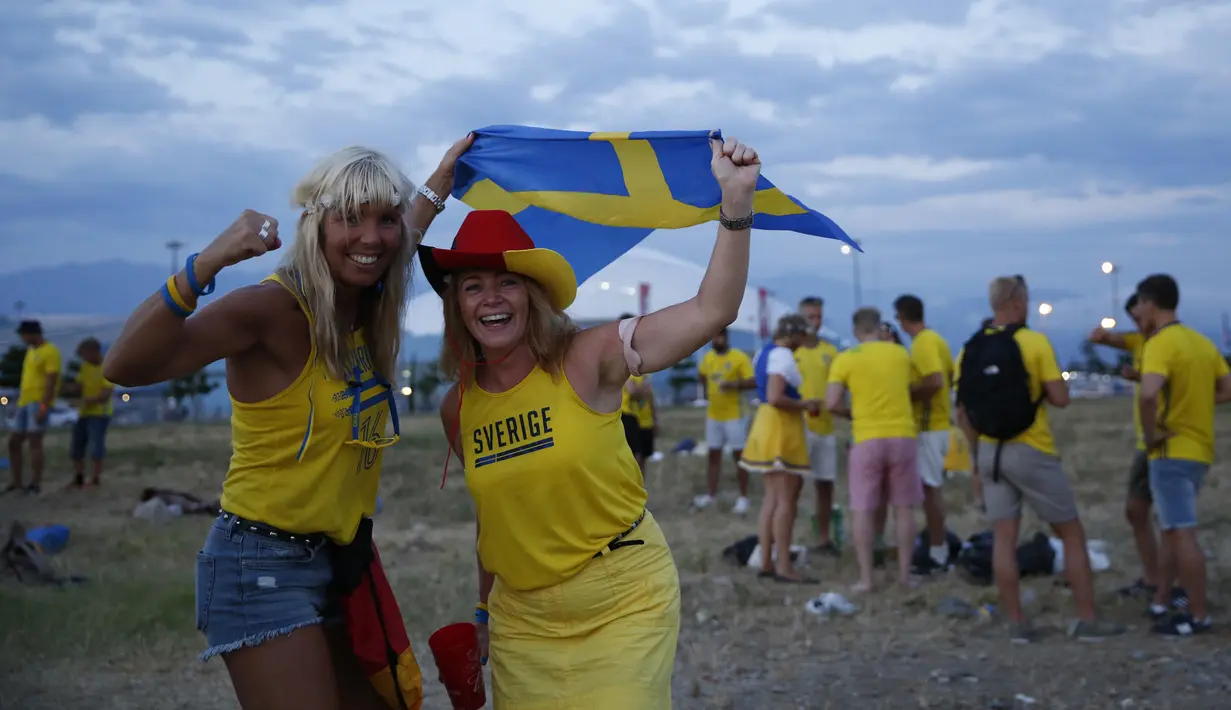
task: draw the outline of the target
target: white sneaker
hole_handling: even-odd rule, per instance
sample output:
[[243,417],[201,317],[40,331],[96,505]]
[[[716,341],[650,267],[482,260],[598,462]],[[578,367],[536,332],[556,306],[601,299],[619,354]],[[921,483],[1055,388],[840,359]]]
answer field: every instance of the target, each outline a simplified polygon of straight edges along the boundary
[[693,507],[700,509],[706,508],[714,503],[714,498],[707,493],[695,496],[692,502]]
[[734,505],[731,512],[737,515],[744,515],[750,510],[750,502],[748,498],[743,496],[740,496]]

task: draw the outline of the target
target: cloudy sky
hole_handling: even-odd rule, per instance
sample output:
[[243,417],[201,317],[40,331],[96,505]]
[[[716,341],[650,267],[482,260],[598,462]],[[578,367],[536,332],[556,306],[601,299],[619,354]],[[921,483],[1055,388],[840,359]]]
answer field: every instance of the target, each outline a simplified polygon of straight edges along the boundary
[[[504,122],[601,131],[720,128],[760,149],[769,179],[834,219],[866,245],[865,286],[913,289],[934,300],[977,295],[995,273],[1025,273],[1034,284],[1072,293],[1073,310],[1106,308],[1109,283],[1098,271],[1105,258],[1120,264],[1127,284],[1155,269],[1181,276],[1187,301],[1219,301],[1231,250],[1231,3],[1209,1],[1075,0],[519,0],[268,2],[160,0],[6,2],[0,28],[0,270],[115,257],[165,263],[164,242],[175,237],[199,248],[246,206],[290,220],[289,189],[317,157],[346,144],[365,143],[396,155],[415,180],[426,176],[450,142],[475,127]],[[764,232],[755,241],[754,281],[811,274],[842,282],[852,275],[835,242]],[[652,235],[648,245],[701,262],[708,256],[712,227]],[[428,239],[446,243],[465,208],[454,201]]]

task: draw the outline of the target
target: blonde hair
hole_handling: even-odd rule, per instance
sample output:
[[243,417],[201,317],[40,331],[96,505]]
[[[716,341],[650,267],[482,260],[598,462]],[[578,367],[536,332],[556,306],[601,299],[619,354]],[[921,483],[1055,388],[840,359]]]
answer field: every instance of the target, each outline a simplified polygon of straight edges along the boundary
[[853,330],[855,333],[864,335],[877,332],[880,328],[882,320],[880,311],[874,307],[862,307],[855,311],[852,318]]
[[[353,325],[363,329],[366,344],[371,354],[375,371],[391,382],[396,369],[415,247],[423,235],[407,223],[408,208],[417,187],[385,155],[367,148],[352,146],[333,153],[316,164],[294,189],[291,202],[303,210],[296,228],[296,237],[279,268],[289,285],[298,290],[308,307],[313,337],[318,354],[332,378],[350,380],[353,362],[349,328]],[[361,297],[358,319],[354,324],[342,323],[335,317],[336,285],[322,249],[323,223],[331,214],[360,215],[365,208],[396,209],[401,216],[400,242],[392,264],[376,288],[366,289]]]
[[990,282],[988,290],[990,306],[994,312],[1001,310],[1018,298],[1028,298],[1028,289],[1022,277],[1012,276],[1014,277],[997,277]]
[[[554,307],[542,287],[533,279],[522,277],[529,299],[529,317],[525,332],[525,341],[539,367],[554,377],[562,372],[565,357],[579,329],[564,312]],[[459,381],[464,368],[471,370],[468,377],[473,379],[473,366],[481,356],[479,344],[467,328],[465,318],[461,310],[458,273],[448,278],[443,296],[444,333],[439,360],[440,374],[448,381]]]

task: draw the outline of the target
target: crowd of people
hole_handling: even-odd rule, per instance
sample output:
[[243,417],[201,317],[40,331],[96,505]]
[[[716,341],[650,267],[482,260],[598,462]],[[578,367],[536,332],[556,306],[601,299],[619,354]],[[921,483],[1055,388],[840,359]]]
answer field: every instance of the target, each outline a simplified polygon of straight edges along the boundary
[[[383,453],[400,435],[392,386],[412,262],[416,257],[441,300],[445,331],[439,364],[451,386],[439,410],[450,454],[459,457],[476,512],[475,636],[484,664],[491,663],[494,707],[669,708],[680,617],[680,584],[670,547],[647,504],[643,467],[652,450],[656,411],[647,379],[711,343],[699,369],[707,385],[707,490],[693,502],[700,508],[715,504],[726,449],[740,471],[736,513],[750,511],[749,472],[765,480],[758,525],[764,578],[787,584],[806,583],[788,554],[803,482],[813,480],[822,551],[840,553],[829,533],[840,447],[833,419],[852,420],[848,475],[860,593],[873,591],[873,551],[892,511],[900,550],[913,548],[916,510],[924,507],[929,561],[915,566],[899,554],[899,583],[949,567],[941,489],[954,462],[953,424],[961,430],[996,538],[995,575],[1016,642],[1033,638],[1018,600],[1014,549],[1024,501],[1063,538],[1079,618],[1072,635],[1095,640],[1124,630],[1097,618],[1078,507],[1059,463],[1044,404],[1065,407],[1069,398],[1046,336],[1025,327],[1029,290],[1021,277],[996,278],[988,289],[992,318],[957,357],[925,321],[922,300],[905,295],[894,304],[909,350],[875,308],[860,308],[851,318],[858,344],[843,352],[818,338],[825,303],[810,297],[777,323],[772,341],[751,358],[730,346],[725,328],[735,320],[746,287],[755,191],[762,166],[755,150],[735,139],[712,140],[711,170],[722,196],[714,251],[696,296],[664,309],[581,330],[565,314],[578,292],[575,273],[563,255],[537,246],[511,214],[493,209],[468,212],[450,248],[426,247],[422,236],[446,205],[458,160],[474,137],[455,142],[426,183],[416,186],[384,154],[357,147],[324,157],[295,187],[296,236],[274,274],[198,308],[224,269],[282,247],[276,218],[248,210],[138,307],[104,357],[97,381],[132,387],[174,379],[225,359],[232,412],[232,454],[217,515],[196,558],[196,624],[207,645],[201,658],[222,657],[242,708],[420,708],[423,680],[398,618],[371,614],[372,607],[397,610],[371,541]],[[1136,586],[1151,593],[1162,631],[1186,635],[1207,630],[1202,556],[1193,536],[1196,494],[1212,456],[1213,404],[1231,399],[1231,377],[1212,345],[1175,319],[1178,292],[1170,278],[1155,275],[1137,288],[1138,337],[1100,333],[1108,344],[1140,348],[1140,441],[1164,538]],[[54,393],[58,359],[32,330],[19,421],[11,451],[30,441],[33,463],[41,461],[39,421]],[[749,426],[741,416],[741,393],[751,390],[760,402]],[[1171,614],[1177,577],[1188,592],[1188,613]],[[1141,512],[1139,465],[1130,511]]]
[[[843,352],[816,336],[823,323],[823,299],[803,298],[796,313],[781,317],[771,340],[751,358],[729,346],[725,331],[716,335],[699,368],[710,402],[705,429],[710,455],[709,489],[693,502],[699,507],[711,506],[717,493],[722,450],[731,449],[742,478],[734,513],[748,510],[746,472],[760,473],[766,479],[757,535],[762,552],[759,576],[789,583],[815,582],[794,570],[789,552],[800,493],[806,480],[815,484],[818,553],[837,554],[829,532],[839,447],[833,433],[833,416],[852,421],[847,471],[854,548],[859,571],[854,593],[873,590],[874,555],[892,509],[898,551],[898,582],[907,588],[952,566],[942,490],[953,472],[968,472],[994,535],[993,570],[1012,641],[1025,644],[1038,637],[1021,606],[1016,553],[1024,504],[1062,541],[1065,569],[1078,615],[1068,634],[1086,641],[1121,634],[1124,627],[1100,618],[1095,607],[1092,574],[1080,512],[1053,437],[1047,409],[1068,407],[1070,394],[1047,336],[1026,326],[1030,290],[1021,275],[993,279],[987,292],[991,314],[954,357],[947,341],[926,323],[923,300],[907,293],[894,301],[895,317],[910,346],[874,307],[855,311],[851,324],[857,344]],[[1131,352],[1132,365],[1121,374],[1138,383],[1133,407],[1137,449],[1128,472],[1126,512],[1141,559],[1142,576],[1119,594],[1146,598],[1156,633],[1186,636],[1211,628],[1205,594],[1204,556],[1196,540],[1196,499],[1213,458],[1214,407],[1231,399],[1231,378],[1226,361],[1210,340],[1178,320],[1179,287],[1171,276],[1156,273],[1141,281],[1126,308],[1137,330],[1123,333],[1095,329],[1090,341]],[[747,428],[730,394],[755,389],[758,405]],[[915,556],[916,510],[922,507],[928,555]],[[1156,505],[1161,547],[1150,516]]]
[[[45,338],[41,323],[36,320],[23,320],[16,331],[26,346],[15,412],[11,423],[8,446],[11,479],[2,494],[41,494],[45,463],[44,437],[49,423],[51,409],[63,390],[62,355],[56,345]],[[75,472],[67,488],[80,488],[100,486],[106,452],[106,436],[113,412],[113,394],[116,387],[102,375],[103,350],[100,341],[91,337],[81,341],[75,350],[80,363],[76,378],[76,400],[78,412],[70,437],[69,456]],[[25,455],[28,450],[31,475],[28,484],[25,479]],[[90,477],[86,478],[86,456],[91,462]]]

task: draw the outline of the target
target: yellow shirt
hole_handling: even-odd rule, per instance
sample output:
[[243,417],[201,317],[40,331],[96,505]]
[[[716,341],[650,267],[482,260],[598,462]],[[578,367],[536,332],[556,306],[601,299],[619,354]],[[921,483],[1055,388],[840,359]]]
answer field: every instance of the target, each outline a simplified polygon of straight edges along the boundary
[[[1123,337],[1126,348],[1130,353],[1132,358],[1132,368],[1140,375],[1141,371],[1143,347],[1146,339],[1141,333],[1125,333]],[[1139,404],[1140,390],[1140,382],[1134,384],[1133,415],[1135,436],[1138,450],[1145,450]]]
[[[352,412],[353,394],[346,381],[333,379],[318,358],[316,338],[301,374],[284,391],[258,403],[243,403],[232,398],[232,455],[221,499],[222,508],[242,518],[262,522],[293,533],[324,533],[341,545],[351,542],[362,517],[374,515],[384,451],[345,443],[356,438]],[[360,331],[351,337],[351,362],[360,371],[354,379],[360,383],[358,440],[372,441],[384,437],[391,407],[396,405],[390,388],[374,375],[372,356]],[[278,274],[266,278],[288,288],[312,323],[313,317],[297,290]]]
[[[638,401],[633,400],[627,388],[622,390],[622,400],[621,413],[637,417],[639,426],[644,429],[648,429],[654,427],[654,415],[652,402],[649,398]],[[630,376],[630,381],[636,386],[641,386],[645,380],[647,376]]]
[[37,346],[27,347],[24,358],[17,406],[21,407],[45,401],[47,380],[48,375],[57,375],[52,400],[58,393],[61,380],[62,360],[58,348],[49,341]]
[[[77,378],[81,388],[81,396],[83,400],[99,396],[105,390],[114,390],[114,385],[103,377],[101,366],[86,362],[82,362]],[[79,410],[79,416],[83,417],[92,416],[111,416],[113,412],[113,402],[109,395],[107,401],[99,404],[83,404]]]
[[[819,339],[815,347],[800,347],[794,351],[795,360],[804,380],[801,388],[801,396],[805,399],[824,400],[831,364],[838,355],[838,350],[833,344]],[[809,430],[816,434],[823,436],[832,434],[834,429],[832,415],[823,407],[819,416],[806,416],[805,421]]]
[[478,555],[484,567],[512,589],[531,590],[555,585],[576,575],[595,554],[640,518],[647,498],[637,463],[626,441],[619,412],[599,413],[584,404],[563,374],[555,378],[536,367],[518,384],[504,393],[489,393],[471,383],[462,396],[460,431],[468,487],[474,499],[479,526]]
[[736,382],[753,377],[752,363],[747,354],[737,349],[729,348],[727,352],[721,355],[712,350],[706,352],[698,368],[699,373],[706,383],[706,396],[708,401],[707,418],[717,421],[729,421],[738,419],[742,416],[741,409],[742,396],[740,390],[723,391],[719,386],[721,382]]
[[850,391],[852,407],[852,431],[855,444],[874,439],[893,438],[915,438],[916,430],[909,391],[912,375],[911,357],[903,346],[891,342],[869,341],[859,344],[843,352],[834,361],[829,372],[829,383],[842,383]]
[[[1023,327],[1013,334],[1021,352],[1029,379],[1029,389],[1033,401],[1043,398],[1043,383],[1063,380],[1060,371],[1053,348],[1044,334]],[[1039,406],[1034,423],[1026,432],[1007,443],[1024,443],[1043,453],[1054,456],[1058,455],[1048,418],[1048,409],[1045,402]],[[960,379],[960,366],[963,352],[958,355],[955,373],[955,383]],[[996,440],[981,436],[979,440],[994,444]]]
[[1160,328],[1145,344],[1142,359],[1142,375],[1162,375],[1166,382],[1160,393],[1157,424],[1174,435],[1162,446],[1150,453],[1152,459],[1164,458],[1183,459],[1209,464],[1214,461],[1214,418],[1216,381],[1230,372],[1227,363],[1217,348],[1208,338],[1184,324],[1177,322]]
[[943,467],[946,471],[969,472],[973,471],[973,463],[970,455],[969,444],[964,433],[954,426],[950,431],[948,451],[943,463]]
[[954,361],[948,344],[936,331],[925,328],[912,339],[910,351],[915,383],[935,373],[941,374],[943,382],[941,389],[932,396],[928,402],[915,402],[913,408],[919,432],[942,431],[950,428],[951,391],[954,369]]

